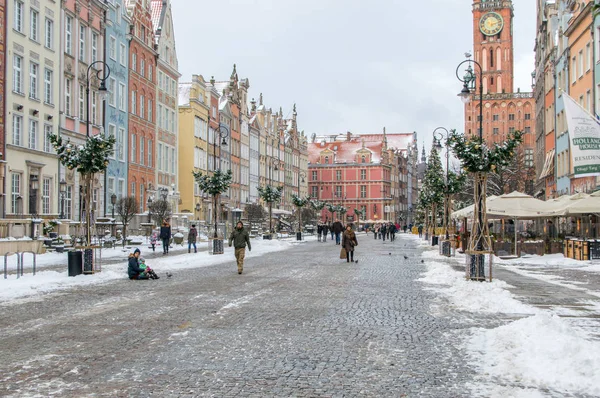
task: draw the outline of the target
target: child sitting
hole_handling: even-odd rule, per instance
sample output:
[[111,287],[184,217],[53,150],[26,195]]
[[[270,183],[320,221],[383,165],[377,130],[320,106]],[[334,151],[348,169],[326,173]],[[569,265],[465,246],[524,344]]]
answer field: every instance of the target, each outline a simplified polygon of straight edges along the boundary
[[145,264],[145,259],[140,257],[139,259],[139,263],[140,269],[144,269],[146,271],[144,271],[148,276],[151,279],[159,279],[159,277],[155,272],[155,271]]

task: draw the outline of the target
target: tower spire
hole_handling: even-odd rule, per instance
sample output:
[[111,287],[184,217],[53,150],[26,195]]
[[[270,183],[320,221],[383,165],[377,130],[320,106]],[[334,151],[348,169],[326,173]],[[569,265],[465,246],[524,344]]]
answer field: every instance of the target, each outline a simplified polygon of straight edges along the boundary
[[422,163],[426,163],[426,157],[425,146],[423,143],[422,154],[421,161]]

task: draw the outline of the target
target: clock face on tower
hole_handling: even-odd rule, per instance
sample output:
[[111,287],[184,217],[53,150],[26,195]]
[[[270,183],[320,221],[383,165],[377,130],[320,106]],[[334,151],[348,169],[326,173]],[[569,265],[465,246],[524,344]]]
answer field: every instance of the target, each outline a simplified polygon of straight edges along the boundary
[[482,33],[488,36],[492,36],[498,34],[502,30],[504,23],[502,16],[494,12],[489,12],[482,16],[479,23],[479,26]]

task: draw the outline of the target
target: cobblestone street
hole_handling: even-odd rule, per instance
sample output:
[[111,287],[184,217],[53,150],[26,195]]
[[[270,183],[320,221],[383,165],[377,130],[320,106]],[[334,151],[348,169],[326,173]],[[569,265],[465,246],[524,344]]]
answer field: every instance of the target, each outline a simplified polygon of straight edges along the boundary
[[276,396],[321,397],[363,396],[392,397],[467,397],[476,396],[466,387],[473,378],[457,343],[465,328],[498,324],[504,320],[442,311],[434,303],[434,294],[415,281],[425,269],[416,240],[401,237],[395,242],[383,242],[361,233],[357,250],[358,265],[339,259],[339,248],[330,241],[302,243],[289,250],[247,260],[244,275],[238,275],[234,262],[177,273],[171,278],[162,277],[159,281],[130,281],[125,279],[98,286],[83,287],[3,307],[0,316],[0,395],[13,397],[44,396],[168,397],[173,396],[257,397]]

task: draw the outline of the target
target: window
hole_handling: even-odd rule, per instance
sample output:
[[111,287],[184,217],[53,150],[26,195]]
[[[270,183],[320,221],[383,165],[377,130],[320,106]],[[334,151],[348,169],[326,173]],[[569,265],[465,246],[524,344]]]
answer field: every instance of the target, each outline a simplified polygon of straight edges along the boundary
[[14,23],[13,28],[17,31],[23,33],[24,17],[23,13],[24,11],[24,4],[23,2],[19,0],[15,0],[14,3]]
[[71,92],[72,80],[70,79],[66,79],[65,82],[65,112],[67,116],[71,116]]
[[119,88],[118,92],[119,100],[119,109],[123,111],[127,111],[126,104],[125,88],[125,84],[121,82],[119,82]]
[[162,128],[162,120],[163,115],[162,110],[162,105],[159,104],[158,107],[157,118],[158,116],[157,124],[159,128]]
[[515,119],[515,114],[509,114],[509,121],[514,121]]
[[115,107],[116,107],[116,79],[115,79],[111,77],[108,84],[109,97],[108,101],[110,106]]
[[136,184],[135,182],[131,182],[130,195],[130,196],[135,197],[136,191]]
[[45,126],[44,124],[44,139],[43,146],[44,144],[43,150],[44,152],[51,153],[53,152],[53,147],[49,137],[51,133],[52,135],[52,125],[50,125],[46,124]]
[[92,33],[91,52],[91,61],[92,63],[98,60],[98,36],[96,33]]
[[115,181],[114,177],[108,177],[107,182],[107,192],[110,196],[111,195],[114,193],[115,193]]
[[152,119],[153,109],[153,102],[150,98],[148,101],[148,120],[152,122],[153,118]]
[[13,91],[17,93],[23,94],[23,75],[22,71],[23,65],[23,58],[18,55],[14,55],[13,60]]
[[38,91],[38,77],[39,65],[35,63],[31,62],[33,63],[30,63],[30,90],[29,97],[33,99],[37,99],[39,98]]
[[132,53],[132,57],[131,64],[130,66],[133,71],[136,71],[137,67],[137,55],[134,51],[134,53]]
[[367,156],[363,155],[361,157],[361,163],[366,163],[366,157]]
[[493,117],[493,121],[499,121],[499,116],[498,114],[494,114]]
[[318,172],[316,171],[312,171],[312,178],[310,178],[314,181],[317,180],[318,176]]
[[361,169],[360,172],[360,179],[362,180],[366,180],[366,169]]
[[33,150],[37,149],[37,145],[38,125],[38,121],[36,120],[30,119],[29,124],[29,149],[33,149]]
[[337,170],[336,173],[336,180],[341,180],[342,178],[342,174],[341,170]]
[[312,186],[311,189],[312,193],[311,191],[311,197],[314,198],[318,198],[318,187],[316,186]]
[[335,189],[335,196],[338,198],[342,198],[342,186],[336,186]]
[[126,160],[125,159],[124,157],[125,153],[125,131],[123,128],[119,128],[117,137],[116,141],[117,145],[117,160],[122,161]]
[[72,217],[72,204],[73,192],[73,188],[70,184],[66,187],[66,191],[64,195],[64,215],[67,219],[71,219]]
[[531,128],[528,126],[524,128],[524,133],[529,133],[531,132]]
[[573,85],[576,81],[577,77],[577,64],[576,57],[573,57],[572,60],[571,76]]
[[22,203],[22,198],[20,194],[21,192],[21,174],[17,173],[12,173],[11,180],[11,211],[14,215],[20,213],[20,206]]
[[91,94],[91,123],[95,125],[97,124],[97,96],[95,92],[94,92],[92,93]]
[[73,18],[70,16],[66,16],[65,23],[65,52],[70,55],[72,55],[72,32]]
[[118,198],[121,198],[126,196],[125,187],[125,182],[123,179],[119,179],[118,184],[118,188],[117,192]]
[[152,140],[148,140],[148,146],[147,150],[148,156],[147,166],[150,167],[154,166],[153,165],[152,150],[153,149],[152,144]]
[[145,160],[145,137],[140,137],[139,149],[140,149],[139,163],[142,165],[144,164]]
[[122,66],[126,66],[126,54],[127,56],[126,48],[125,44],[121,43],[120,46],[120,51],[119,55],[120,59],[120,63]]
[[527,113],[524,115],[525,120],[531,120],[531,114]]
[[42,188],[42,214],[50,214],[51,208],[51,200],[50,202],[51,194],[51,184],[52,180],[49,178],[45,178],[43,179]]
[[151,82],[153,79],[153,68],[151,64],[149,62],[148,67],[148,78]]
[[171,167],[170,172],[173,174],[175,174],[176,168],[175,163],[176,165],[176,161],[175,148],[171,148]]
[[86,116],[85,101],[85,95],[86,95],[85,91],[86,89],[84,85],[80,83],[79,90],[79,119],[82,120],[87,120]]
[[79,38],[79,60],[83,61],[87,60],[85,59],[86,41],[86,26],[80,25]]
[[47,104],[52,104],[53,102],[52,78],[53,73],[50,69],[46,68],[45,67],[44,74],[44,102]]
[[23,121],[23,117],[20,115],[13,114],[13,145],[20,146],[22,145],[22,137]]
[[163,171],[167,173],[168,173],[169,169],[169,148],[165,145],[163,149],[163,157],[164,155],[163,164]]
[[588,90],[586,93],[586,100],[587,108],[590,113],[592,112],[592,103],[591,90]]
[[509,127],[509,133],[513,133],[515,131],[515,127]]
[[46,18],[45,21],[45,47],[50,48],[48,49],[53,49],[53,41],[54,37],[53,26],[53,20]]
[[39,42],[39,13],[37,10],[31,9],[30,14],[30,37],[33,41],[38,42]]
[[157,169],[160,171],[162,171],[162,165],[163,161],[162,156],[162,147],[163,147],[162,143],[158,143],[158,151],[157,162],[158,160]]
[[109,57],[114,60],[116,61],[117,59],[117,53],[116,55],[117,49],[117,42],[115,37],[114,36],[110,36],[109,47]]
[[143,57],[140,64],[140,73],[143,78],[145,75],[145,60]]
[[525,163],[526,167],[533,167],[533,149],[526,149],[525,152]]
[[136,161],[136,150],[137,138],[135,134],[134,133],[131,137],[131,148],[130,161],[131,163],[135,163]]
[[140,187],[140,198],[139,202],[140,206],[140,212],[143,212],[144,210],[145,197],[144,196],[145,191],[143,182],[142,184],[141,182],[139,189]]
[[589,42],[586,46],[586,71],[590,71],[592,62],[591,48],[591,44]]
[[116,6],[115,15],[116,13],[117,24],[121,24],[121,21],[122,13],[120,5],[117,4]]
[[579,77],[582,77],[584,73],[584,58],[583,49],[579,51],[579,66],[578,64]]
[[325,164],[329,164],[329,157],[327,156],[325,156],[324,162]]
[[499,128],[493,128],[493,133],[494,135],[498,135],[499,133]]
[[361,185],[360,188],[360,198],[366,198],[367,196],[367,186],[365,185]]
[[131,97],[131,112],[132,114],[136,114],[137,109],[136,108],[137,93],[136,92],[132,90]]
[[142,95],[140,97],[140,104],[139,109],[140,107],[140,116],[141,118],[145,118],[145,105],[144,107],[145,101],[145,97],[146,96]]

